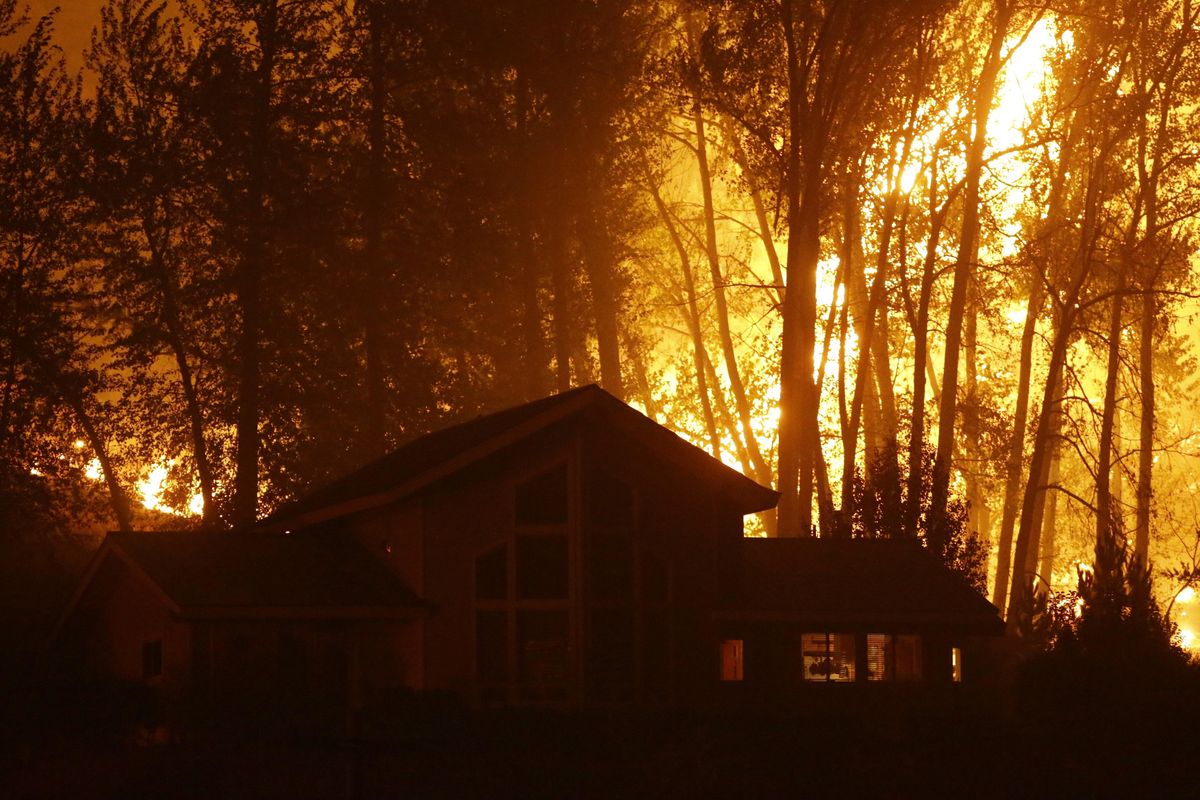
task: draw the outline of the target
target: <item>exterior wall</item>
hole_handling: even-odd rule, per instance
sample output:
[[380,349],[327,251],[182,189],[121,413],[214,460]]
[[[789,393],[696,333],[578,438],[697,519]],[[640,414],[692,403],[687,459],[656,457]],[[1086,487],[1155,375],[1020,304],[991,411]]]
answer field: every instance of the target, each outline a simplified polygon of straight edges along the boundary
[[[88,591],[80,601],[80,609],[70,635],[68,647],[73,647],[90,673],[118,681],[141,682],[173,692],[185,689],[190,682],[191,632],[188,625],[173,619],[162,598],[116,556],[110,554],[100,566]],[[143,644],[161,641],[161,675],[148,678],[143,677]]]
[[[508,704],[593,705],[633,702],[644,705],[693,704],[712,695],[717,685],[716,631],[710,616],[719,601],[720,571],[742,535],[742,516],[719,500],[712,489],[604,427],[604,422],[584,418],[555,426],[421,494],[392,506],[364,512],[336,524],[395,569],[419,595],[434,604],[430,617],[421,623],[420,673],[411,685],[415,688],[450,691],[473,702]],[[531,687],[522,671],[521,620],[535,615],[566,615],[568,628],[563,693]],[[564,599],[523,599],[516,594],[516,543],[520,537],[566,536],[569,585]],[[568,504],[565,524],[524,524],[517,521],[516,487],[560,465],[567,469]],[[625,536],[633,545],[633,594],[622,601],[597,600],[589,580],[599,536]],[[509,653],[504,687],[480,682],[477,660],[479,612],[505,613]],[[506,548],[508,600],[479,600],[476,591],[476,559],[498,548]],[[596,481],[615,480],[632,489],[633,518],[614,527],[593,510]],[[595,638],[615,623],[631,632],[632,663],[616,667],[615,685],[613,664],[601,668],[597,657],[613,645]],[[653,565],[666,565],[666,598],[646,589]]]

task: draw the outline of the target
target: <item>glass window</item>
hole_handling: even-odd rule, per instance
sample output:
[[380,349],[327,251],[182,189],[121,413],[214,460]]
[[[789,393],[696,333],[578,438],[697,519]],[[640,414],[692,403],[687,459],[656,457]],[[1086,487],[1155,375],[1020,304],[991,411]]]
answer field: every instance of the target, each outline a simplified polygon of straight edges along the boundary
[[641,564],[642,601],[650,603],[664,603],[668,602],[669,586],[669,575],[666,561],[649,552],[643,550]]
[[743,658],[744,648],[744,640],[724,640],[721,645],[721,681],[742,681],[744,674]]
[[951,660],[952,678],[953,682],[962,682],[962,651],[960,647],[952,647],[951,652]]
[[502,600],[507,598],[508,592],[508,568],[507,545],[501,545],[477,557],[475,567],[475,595],[478,600]]
[[915,681],[921,679],[921,644],[920,637],[916,635],[867,634],[867,664],[869,681]]
[[546,535],[542,536],[518,536],[516,541],[517,563],[517,589],[519,599],[567,599],[569,580],[568,574],[567,541],[565,536]]
[[517,616],[517,641],[519,678],[524,690],[523,694],[527,699],[538,700],[558,699],[565,689],[567,670],[568,615],[566,611],[550,610],[519,610]]
[[634,491],[627,483],[601,471],[593,475],[588,483],[588,499],[589,517],[593,523],[609,527],[631,527],[634,523]]
[[632,599],[634,577],[633,554],[633,542],[630,536],[604,535],[596,535],[589,538],[588,576],[592,599],[604,601],[628,601]]
[[636,654],[635,622],[633,609],[625,608],[595,608],[590,611],[587,658],[588,678],[592,696],[596,699],[606,701],[625,701],[632,700],[635,686]]
[[518,486],[515,492],[516,520],[517,524],[542,525],[567,523],[568,514],[567,466],[563,464]]
[[855,678],[855,638],[853,634],[826,633],[807,633],[802,635],[802,651],[804,679],[808,681],[853,682]]
[[920,637],[915,635],[896,635],[895,640],[895,675],[897,681],[916,681],[921,679],[922,675],[921,642]]
[[142,644],[142,670],[143,678],[147,679],[157,677],[162,674],[162,640],[149,641]]
[[894,659],[893,655],[894,647],[893,637],[888,634],[867,634],[867,681],[887,681],[894,680]]
[[507,613],[501,610],[478,610],[476,614],[476,645],[477,673],[481,684],[505,684],[508,678]]

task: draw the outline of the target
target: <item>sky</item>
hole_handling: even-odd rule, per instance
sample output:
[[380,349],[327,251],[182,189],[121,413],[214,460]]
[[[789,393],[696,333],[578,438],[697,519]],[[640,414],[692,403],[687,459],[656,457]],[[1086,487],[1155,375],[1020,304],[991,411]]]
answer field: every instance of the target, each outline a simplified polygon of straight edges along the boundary
[[24,0],[29,5],[31,18],[36,18],[50,11],[57,6],[60,10],[55,22],[56,38],[63,48],[69,69],[73,72],[83,68],[83,53],[90,41],[91,30],[99,23],[99,10],[104,0]]

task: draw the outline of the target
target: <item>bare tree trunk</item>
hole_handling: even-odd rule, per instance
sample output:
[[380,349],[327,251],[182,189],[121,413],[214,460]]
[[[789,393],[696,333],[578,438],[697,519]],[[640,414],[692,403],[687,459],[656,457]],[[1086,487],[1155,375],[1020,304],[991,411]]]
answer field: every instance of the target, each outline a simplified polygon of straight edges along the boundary
[[991,39],[980,74],[975,99],[973,137],[967,153],[966,180],[961,231],[946,331],[946,341],[938,428],[939,432],[933,474],[929,532],[929,547],[941,554],[946,542],[946,510],[955,440],[961,338],[968,286],[978,253],[980,186],[989,119],[999,73],[1003,65],[1002,53],[1013,11],[1009,0],[995,0]]
[[591,293],[596,332],[602,384],[606,390],[621,400],[626,399],[620,356],[618,310],[619,299],[616,283],[616,265],[609,233],[601,219],[596,218],[596,208],[582,208],[577,219]]
[[1060,494],[1056,489],[1060,481],[1061,446],[1055,440],[1051,445],[1049,476],[1041,538],[1041,562],[1037,572],[1048,587],[1052,589],[1053,571],[1057,556],[1057,508]]
[[[534,224],[537,214],[531,194],[526,190],[522,218],[519,223],[521,265],[520,269],[521,323],[524,348],[522,362],[523,366],[524,394],[528,400],[545,396],[550,391],[550,377],[547,371],[549,360],[543,328],[543,312],[539,295],[539,284],[542,276],[535,241]],[[527,77],[518,69],[515,89],[516,97],[518,134],[522,143],[527,164],[532,158],[528,128],[529,106],[529,90]]]
[[368,78],[369,100],[367,133],[368,141],[368,169],[365,177],[364,198],[365,243],[364,252],[364,281],[366,292],[363,304],[364,340],[367,392],[367,416],[364,441],[367,451],[376,455],[382,454],[387,448],[387,395],[383,357],[382,329],[378,300],[382,293],[384,207],[385,203],[387,158],[386,149],[387,52],[384,44],[383,11],[377,4],[367,7],[369,74]]
[[[823,149],[822,132],[806,122],[807,93],[796,37],[793,0],[784,0],[781,7],[788,69],[788,90],[789,132],[786,158],[789,237],[780,366],[780,421],[778,471],[781,496],[779,507],[779,531],[781,536],[807,536],[812,534],[812,499],[814,459],[819,451],[818,406],[813,379],[816,309],[816,282],[820,240],[819,198],[821,186]],[[801,160],[801,139],[805,144]]]
[[[725,289],[725,280],[721,270],[716,234],[711,172],[708,159],[705,123],[699,97],[693,99],[692,115],[696,140],[696,152],[702,190],[705,234],[704,242],[713,289],[714,303],[726,374],[729,382],[753,474],[761,483],[770,482],[770,470],[760,451],[752,426],[750,406],[742,380],[732,335]],[[694,30],[689,30],[689,39],[694,49]]]
[[714,458],[720,458],[721,446],[710,398],[704,366],[707,356],[702,333],[701,319],[697,299],[695,282],[687,250],[672,217],[646,167],[646,184],[678,256],[683,277],[687,308],[685,316],[693,347],[693,363],[696,374],[697,392],[701,401],[701,407]]
[[[1114,548],[1117,530],[1116,517],[1117,511],[1112,491],[1113,449],[1114,426],[1117,410],[1120,361],[1120,338],[1122,326],[1125,284],[1125,273],[1123,269],[1119,272],[1111,304],[1107,355],[1105,392],[1098,455],[1096,478],[1097,505],[1096,512],[1096,541],[1097,553]],[[1098,558],[1097,569],[1102,566]]]
[[1017,513],[1026,429],[1028,422],[1029,400],[1032,365],[1032,354],[1037,322],[1044,297],[1040,276],[1035,276],[1027,302],[1026,312],[1021,341],[1016,405],[1006,464],[1006,486],[1001,522],[996,576],[993,586],[992,603],[1003,612],[1005,608],[1012,556],[1012,541]]
[[162,249],[147,224],[144,230],[150,249],[151,267],[158,281],[163,303],[163,318],[167,343],[176,362],[190,430],[192,447],[203,504],[202,521],[206,527],[215,528],[219,522],[214,497],[214,482],[206,444],[206,428],[203,411],[197,393],[177,298],[177,287],[167,268]]
[[237,289],[241,318],[241,327],[237,348],[239,364],[234,522],[240,526],[250,526],[256,522],[259,484],[260,344],[262,323],[261,286],[266,257],[265,245],[267,192],[269,180],[265,167],[269,158],[273,108],[273,89],[277,42],[277,0],[268,0],[256,22],[256,33],[261,54],[255,77],[255,98],[250,134],[250,161],[247,165],[248,183],[247,197],[249,225],[245,231],[240,263],[237,270]]
[[1138,561],[1143,564],[1147,563],[1148,556],[1152,492],[1152,482],[1155,412],[1155,392],[1153,368],[1156,319],[1156,297],[1152,289],[1148,286],[1142,289],[1142,303],[1139,324],[1139,376],[1141,392],[1135,534],[1134,552]]

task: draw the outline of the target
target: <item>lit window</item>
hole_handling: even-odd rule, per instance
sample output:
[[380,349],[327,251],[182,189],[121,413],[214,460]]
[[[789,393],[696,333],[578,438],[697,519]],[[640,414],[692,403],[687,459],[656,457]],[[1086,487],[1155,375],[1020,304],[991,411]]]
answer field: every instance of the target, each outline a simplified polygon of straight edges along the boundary
[[915,681],[921,679],[921,650],[920,637],[915,635],[867,634],[867,680],[872,681]]
[[851,682],[855,681],[855,636],[851,634],[823,633],[812,634],[807,632],[802,638],[802,650],[804,677],[805,681]]
[[724,640],[721,645],[721,681],[742,681],[744,676],[743,667],[744,647],[743,640]]
[[161,640],[154,641],[143,643],[142,648],[142,671],[144,679],[148,679],[161,676],[162,672],[162,644]]
[[962,652],[960,647],[952,647],[951,654],[952,681],[957,683],[962,681]]

